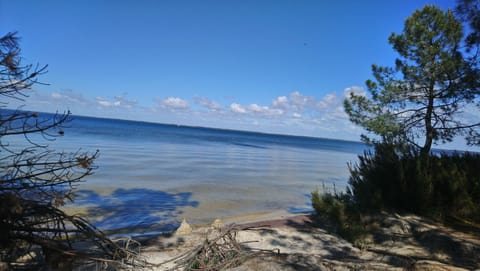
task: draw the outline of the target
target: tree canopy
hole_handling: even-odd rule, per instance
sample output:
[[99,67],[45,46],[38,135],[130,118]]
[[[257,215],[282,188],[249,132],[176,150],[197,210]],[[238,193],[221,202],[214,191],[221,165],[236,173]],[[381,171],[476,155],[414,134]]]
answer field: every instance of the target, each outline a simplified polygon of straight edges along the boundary
[[[466,22],[471,30],[469,34],[467,35],[466,40],[467,46],[472,47],[478,47],[480,43],[480,0],[459,0],[456,8],[456,12],[462,20]],[[476,52],[476,56],[478,56],[478,52]]]
[[381,141],[393,143],[407,143],[417,147],[423,153],[428,153],[434,143],[443,143],[451,141],[458,135],[464,136],[469,144],[479,144],[479,133],[480,121],[476,119],[468,119],[463,112],[474,107],[480,92],[480,73],[477,66],[472,63],[472,58],[467,57],[465,50],[465,37],[462,24],[451,10],[444,11],[437,7],[428,5],[414,13],[405,20],[403,32],[398,34],[392,33],[389,38],[389,42],[398,54],[394,67],[384,67],[372,65],[374,80],[367,80],[366,84],[370,96],[352,95],[344,101],[345,109],[352,122],[361,126],[367,131],[378,136],[373,138],[362,134],[363,139],[370,142]]

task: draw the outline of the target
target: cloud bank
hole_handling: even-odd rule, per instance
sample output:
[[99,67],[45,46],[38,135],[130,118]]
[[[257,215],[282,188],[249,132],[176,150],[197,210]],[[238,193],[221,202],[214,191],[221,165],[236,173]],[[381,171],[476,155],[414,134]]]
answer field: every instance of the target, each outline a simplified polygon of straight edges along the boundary
[[232,96],[228,99],[224,98],[225,104],[204,96],[184,97],[169,96],[153,98],[150,104],[142,104],[125,93],[111,97],[100,96],[92,97],[85,97],[79,92],[71,90],[64,90],[47,93],[39,91],[32,91],[32,98],[26,104],[33,110],[52,111],[65,109],[70,110],[76,114],[100,117],[122,118],[148,121],[232,129],[252,130],[266,132],[326,137],[357,140],[361,129],[349,123],[348,118],[343,109],[343,100],[353,93],[366,96],[364,88],[353,86],[344,89],[343,93],[329,93],[319,97],[305,95],[297,91],[274,97],[267,103],[258,103],[243,104],[239,102]]

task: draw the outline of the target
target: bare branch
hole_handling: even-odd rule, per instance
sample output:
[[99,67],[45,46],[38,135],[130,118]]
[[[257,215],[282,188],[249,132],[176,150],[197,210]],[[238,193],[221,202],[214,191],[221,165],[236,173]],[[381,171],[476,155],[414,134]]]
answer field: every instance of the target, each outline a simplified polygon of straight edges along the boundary
[[[69,216],[58,208],[67,200],[71,200],[76,186],[96,168],[93,163],[98,156],[98,150],[93,153],[78,151],[73,153],[57,152],[48,147],[58,137],[63,135],[63,131],[70,119],[70,111],[60,114],[49,115],[24,111],[19,108],[15,110],[0,110],[0,117],[0,198],[0,262],[15,262],[20,255],[16,251],[23,249],[27,251],[32,250],[35,246],[41,248],[45,259],[51,258],[52,254],[60,256],[56,259],[69,262],[78,261],[101,262],[120,269],[127,266],[134,269],[146,266],[138,256],[138,246],[134,249],[128,246],[122,246],[107,237],[84,219],[78,216]],[[22,66],[20,62],[18,40],[14,32],[0,38],[0,97],[3,97],[0,106],[6,107],[9,100],[22,100],[28,96],[26,90],[39,83],[37,77],[46,72],[47,66],[31,65]],[[93,246],[78,246],[74,244],[86,242]]]

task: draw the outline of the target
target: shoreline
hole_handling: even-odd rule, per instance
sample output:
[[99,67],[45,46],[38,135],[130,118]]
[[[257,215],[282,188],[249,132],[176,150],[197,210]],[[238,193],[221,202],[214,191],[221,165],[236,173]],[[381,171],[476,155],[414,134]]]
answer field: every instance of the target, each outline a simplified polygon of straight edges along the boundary
[[[244,212],[233,216],[217,217],[210,218],[210,219],[197,217],[191,218],[186,215],[181,215],[174,219],[170,219],[151,225],[143,225],[139,224],[115,229],[102,228],[102,225],[95,225],[96,222],[103,219],[103,217],[89,217],[87,214],[91,206],[80,206],[72,205],[62,209],[64,211],[70,215],[76,214],[83,216],[103,232],[110,236],[140,238],[163,235],[169,235],[174,234],[176,230],[180,225],[184,218],[192,227],[196,228],[209,227],[216,221],[221,221],[222,224],[226,226],[231,225],[237,225],[241,226],[246,225],[262,225],[277,221],[273,224],[279,224],[279,221],[286,221],[292,218],[310,216],[313,211],[309,212],[297,212],[293,213],[283,209],[269,210],[253,212]],[[199,220],[203,222],[195,223]]]
[[[197,227],[201,227],[210,226],[214,221],[218,219],[225,225],[232,225],[232,224],[241,226],[246,225],[263,224],[275,221],[287,220],[297,216],[299,217],[313,214],[311,212],[291,213],[286,210],[282,210],[277,210],[267,211],[251,212],[243,213],[238,215],[223,217],[216,218],[209,223],[204,223],[192,224],[192,226]],[[186,218],[186,219],[188,223],[188,218]]]

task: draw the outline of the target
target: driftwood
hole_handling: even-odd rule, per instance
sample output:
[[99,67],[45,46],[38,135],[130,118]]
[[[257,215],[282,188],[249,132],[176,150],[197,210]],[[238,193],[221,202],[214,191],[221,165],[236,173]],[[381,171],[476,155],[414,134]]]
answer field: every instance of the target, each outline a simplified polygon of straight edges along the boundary
[[254,228],[240,228],[235,225],[231,225],[226,227],[215,230],[212,238],[206,237],[205,241],[200,245],[170,260],[154,265],[154,267],[164,267],[169,263],[174,263],[174,266],[169,268],[164,268],[167,270],[210,271],[222,270],[235,267],[240,265],[248,259],[265,254],[279,253],[279,251],[271,250],[258,250],[248,249],[243,245],[247,242],[239,242],[237,239],[237,234],[239,230],[251,230]]

